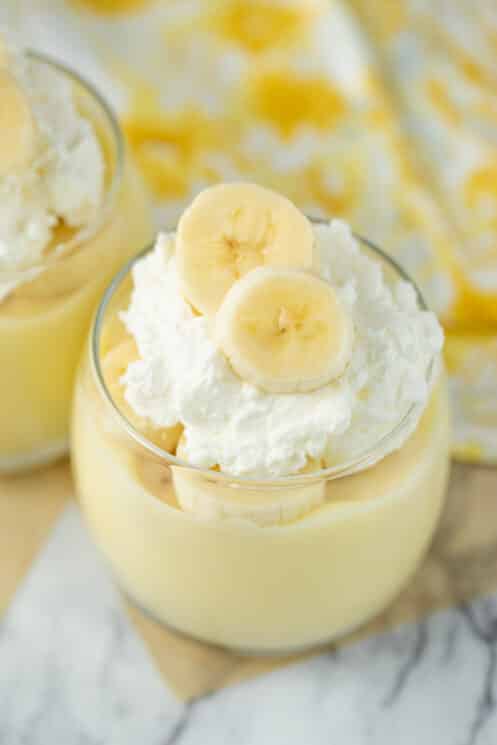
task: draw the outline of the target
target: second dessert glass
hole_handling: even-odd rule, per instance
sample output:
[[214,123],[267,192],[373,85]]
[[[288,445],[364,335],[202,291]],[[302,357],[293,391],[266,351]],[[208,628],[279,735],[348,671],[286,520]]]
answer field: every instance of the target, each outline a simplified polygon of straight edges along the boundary
[[[432,538],[443,505],[449,465],[449,425],[445,376],[439,358],[433,358],[429,370],[430,398],[417,424],[419,409],[414,405],[396,427],[366,452],[356,454],[351,461],[324,470],[265,482],[234,478],[188,466],[137,432],[113,402],[102,371],[102,359],[126,334],[118,313],[129,305],[132,261],[118,276],[102,300],[77,380],[73,418],[73,465],[82,509],[95,539],[110,562],[121,588],[143,609],[160,622],[201,640],[249,653],[287,653],[323,643],[352,630],[380,612],[391,601],[415,571]],[[294,522],[265,527],[242,519],[208,520],[180,509],[175,489],[203,490],[213,499],[257,504],[275,498],[290,502],[305,490],[325,490],[325,501]],[[406,274],[389,258],[367,241],[361,241],[361,249],[381,265],[387,279],[394,281]],[[381,458],[406,431],[412,433],[398,451]]]
[[64,245],[62,254],[51,249],[44,262],[43,270],[36,278],[22,284],[0,303],[0,379],[2,422],[0,433],[0,473],[20,471],[53,460],[68,450],[70,408],[75,372],[94,308],[106,285],[124,263],[151,239],[152,222],[145,189],[127,157],[119,125],[106,103],[94,89],[73,72],[43,55],[29,53],[31,64],[69,81],[79,112],[93,124],[105,157],[106,169],[106,190],[104,199],[95,221],[76,231],[61,227],[55,237],[56,246]]

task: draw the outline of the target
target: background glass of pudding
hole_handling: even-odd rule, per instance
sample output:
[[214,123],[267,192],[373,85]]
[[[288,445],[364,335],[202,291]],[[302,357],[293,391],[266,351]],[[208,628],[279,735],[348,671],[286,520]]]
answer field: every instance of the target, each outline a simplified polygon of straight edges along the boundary
[[[144,186],[126,156],[123,138],[118,124],[107,104],[93,88],[65,67],[37,53],[29,53],[32,64],[46,67],[55,75],[69,79],[79,112],[92,123],[99,138],[106,162],[106,186],[104,199],[96,219],[82,229],[58,228],[47,252],[43,271],[34,279],[18,286],[0,305],[0,380],[2,423],[0,430],[0,473],[16,472],[51,461],[66,453],[68,448],[70,409],[75,373],[94,309],[105,287],[118,270],[152,238],[152,222]],[[55,256],[55,249],[64,244],[63,254]]]
[[[73,465],[82,509],[95,539],[110,562],[119,585],[132,600],[157,621],[200,640],[249,653],[287,653],[327,642],[367,622],[391,601],[416,570],[432,538],[443,505],[449,466],[449,433],[446,383],[440,360],[433,358],[429,370],[430,397],[415,429],[398,451],[380,459],[402,433],[410,431],[420,412],[414,405],[396,427],[366,452],[359,453],[351,461],[312,473],[263,482],[232,478],[213,471],[202,471],[188,466],[160,447],[174,448],[181,433],[171,433],[161,442],[160,431],[139,432],[119,409],[110,392],[116,388],[104,374],[106,355],[128,337],[118,313],[128,306],[132,282],[130,275],[131,262],[118,276],[102,301],[77,380],[73,417]],[[230,516],[230,505],[255,510],[270,503],[289,505],[301,498],[304,489],[324,502],[297,519],[269,526]],[[205,518],[181,509],[178,498],[186,500],[201,489],[206,498],[222,502],[227,512],[223,519]],[[361,248],[381,263],[386,279],[407,278],[394,262],[364,240]]]

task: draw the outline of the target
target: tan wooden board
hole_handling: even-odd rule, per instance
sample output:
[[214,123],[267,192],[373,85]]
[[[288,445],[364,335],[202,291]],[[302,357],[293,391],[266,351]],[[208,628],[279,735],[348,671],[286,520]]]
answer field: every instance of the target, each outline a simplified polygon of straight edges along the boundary
[[25,477],[0,478],[0,616],[2,615],[19,585],[48,536],[57,518],[73,491],[68,464],[63,463]]

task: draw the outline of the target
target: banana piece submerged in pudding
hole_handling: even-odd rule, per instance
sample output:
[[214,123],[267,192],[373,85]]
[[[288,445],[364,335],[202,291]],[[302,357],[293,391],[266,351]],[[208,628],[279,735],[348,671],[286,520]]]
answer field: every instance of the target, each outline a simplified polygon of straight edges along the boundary
[[[244,485],[234,485],[224,481],[209,481],[205,475],[182,468],[174,468],[173,479],[176,497],[181,508],[203,520],[242,519],[264,527],[288,523],[301,517],[311,510],[322,504],[325,498],[325,485],[323,480],[299,486],[293,486],[291,490],[281,485],[267,488],[251,487],[249,482]],[[322,459],[309,459],[301,473],[306,474],[323,469]],[[184,440],[182,437],[177,448],[177,456],[184,460]]]

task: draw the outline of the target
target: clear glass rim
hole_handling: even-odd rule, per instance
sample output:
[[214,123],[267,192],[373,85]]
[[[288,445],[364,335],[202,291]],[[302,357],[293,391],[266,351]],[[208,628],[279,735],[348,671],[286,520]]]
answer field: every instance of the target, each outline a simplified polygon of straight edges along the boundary
[[[150,441],[129,422],[116,405],[106,385],[100,362],[99,346],[101,333],[107,309],[110,302],[122,283],[128,276],[134,265],[154,248],[154,241],[127,263],[114,278],[106,290],[97,309],[91,331],[89,354],[92,370],[100,392],[123,428],[132,440],[158,459],[165,462],[169,466],[179,467],[196,473],[207,480],[243,486],[247,488],[276,488],[324,480],[333,480],[365,470],[373,462],[377,462],[379,453],[392,442],[407,428],[413,416],[418,415],[422,412],[426,404],[413,404],[395,426],[381,437],[370,447],[348,460],[325,469],[321,469],[305,474],[296,474],[270,479],[240,477],[199,467],[181,459],[162,449]],[[390,256],[368,239],[353,233],[356,240],[382,259],[395,271],[399,278],[409,283],[414,289],[421,310],[429,310],[421,291],[405,270]],[[431,390],[437,371],[437,354],[429,362],[427,373],[428,386]],[[326,220],[310,218],[313,224],[329,224]]]
[[[39,64],[45,65],[80,87],[91,100],[96,103],[106,122],[115,150],[115,161],[111,180],[106,189],[105,197],[94,220],[76,231],[73,237],[56,245],[55,251],[38,265],[45,269],[52,266],[69,253],[72,253],[89,241],[103,228],[113,213],[118,196],[122,186],[124,169],[125,151],[124,138],[116,116],[107,101],[94,86],[78,73],[50,56],[32,49],[27,49],[26,56],[31,60]],[[28,267],[26,271],[30,271],[33,267]]]

